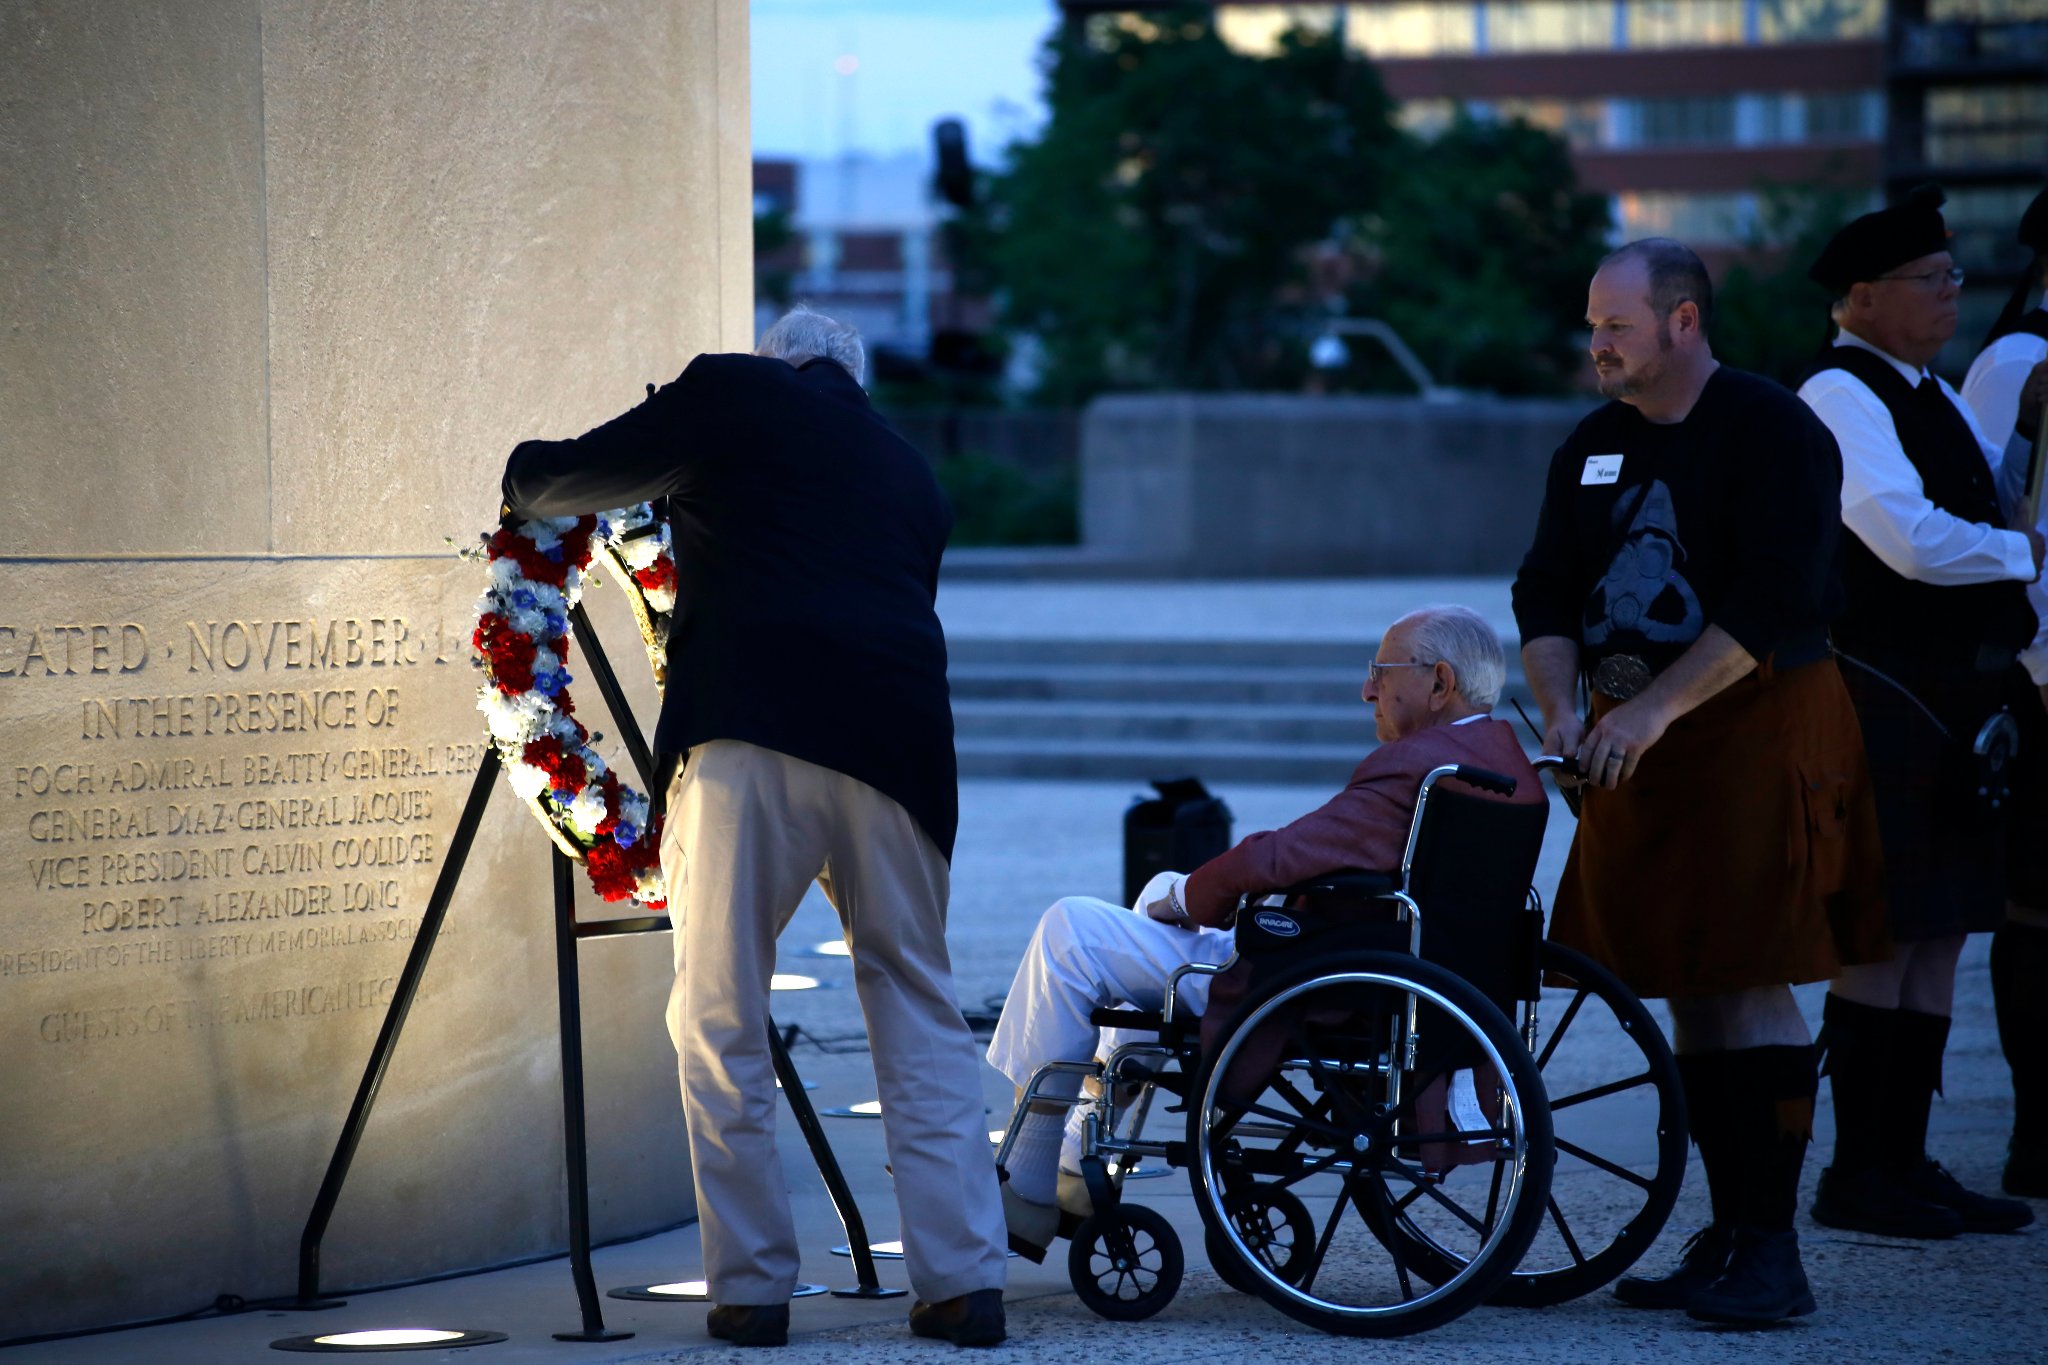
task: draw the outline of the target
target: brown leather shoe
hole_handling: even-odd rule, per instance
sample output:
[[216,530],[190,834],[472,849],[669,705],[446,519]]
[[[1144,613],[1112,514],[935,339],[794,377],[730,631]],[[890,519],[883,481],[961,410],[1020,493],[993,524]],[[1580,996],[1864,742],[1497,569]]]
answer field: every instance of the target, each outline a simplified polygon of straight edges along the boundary
[[744,1347],[779,1347],[788,1344],[789,1309],[787,1304],[770,1305],[719,1305],[712,1308],[706,1318],[706,1328],[710,1336]]
[[909,1325],[913,1334],[920,1337],[947,1340],[960,1347],[989,1347],[1001,1343],[1007,1335],[1001,1289],[991,1288],[971,1292],[951,1299],[929,1304],[921,1300],[914,1303],[909,1314]]

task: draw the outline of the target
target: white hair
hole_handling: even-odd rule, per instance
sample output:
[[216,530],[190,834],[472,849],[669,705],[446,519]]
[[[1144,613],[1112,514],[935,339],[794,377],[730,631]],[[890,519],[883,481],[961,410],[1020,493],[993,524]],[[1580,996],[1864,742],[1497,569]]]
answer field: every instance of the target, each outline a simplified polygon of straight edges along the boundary
[[1495,630],[1476,612],[1464,606],[1441,604],[1422,607],[1402,618],[1397,624],[1406,626],[1419,663],[1447,662],[1452,666],[1458,691],[1471,705],[1489,711],[1497,702],[1505,682],[1506,668],[1504,651]]
[[793,361],[808,356],[828,359],[840,365],[860,383],[865,379],[865,355],[863,343],[856,329],[799,303],[763,333],[756,349],[756,355]]

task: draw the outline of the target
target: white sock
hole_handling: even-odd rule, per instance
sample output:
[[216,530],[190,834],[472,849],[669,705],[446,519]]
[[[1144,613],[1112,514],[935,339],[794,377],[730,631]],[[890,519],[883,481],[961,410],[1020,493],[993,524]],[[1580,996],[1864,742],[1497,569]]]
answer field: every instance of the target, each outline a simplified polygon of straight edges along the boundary
[[1058,1165],[1061,1171],[1077,1175],[1081,1173],[1080,1161],[1082,1159],[1087,1118],[1096,1111],[1094,1106],[1084,1104],[1071,1107],[1065,1120]]
[[1049,1205],[1054,1203],[1064,1115],[1031,1110],[1026,1113],[1018,1130],[1007,1161],[1009,1183],[1019,1197],[1036,1204]]

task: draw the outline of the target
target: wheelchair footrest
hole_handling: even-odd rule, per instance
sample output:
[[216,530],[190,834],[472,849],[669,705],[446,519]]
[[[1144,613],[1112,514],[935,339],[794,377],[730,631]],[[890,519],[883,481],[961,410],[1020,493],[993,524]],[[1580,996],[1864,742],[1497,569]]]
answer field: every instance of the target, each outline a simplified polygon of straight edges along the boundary
[[1160,1031],[1166,1026],[1163,1014],[1158,1011],[1127,1010],[1110,1008],[1099,1008],[1091,1012],[1090,1022],[1098,1027],[1154,1031]]

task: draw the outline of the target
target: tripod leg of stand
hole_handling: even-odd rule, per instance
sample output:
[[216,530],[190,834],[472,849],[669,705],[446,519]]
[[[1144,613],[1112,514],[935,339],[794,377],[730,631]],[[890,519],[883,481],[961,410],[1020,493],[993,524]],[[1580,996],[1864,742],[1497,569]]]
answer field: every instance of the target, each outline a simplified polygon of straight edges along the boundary
[[656,768],[651,751],[595,632],[590,626],[583,607],[580,603],[570,611],[574,639],[589,663],[591,675],[604,699],[651,800],[658,802],[661,794],[656,791]]
[[889,1298],[905,1296],[906,1290],[881,1288],[863,1219],[797,1071],[778,1030],[771,1020],[769,1029],[771,1057],[785,1097],[805,1137],[837,1213],[849,1239],[849,1250],[860,1281],[856,1289],[832,1291],[835,1298]]
[[308,1309],[340,1306],[343,1300],[322,1299],[319,1286],[320,1246],[443,920],[499,774],[500,762],[495,746],[486,743],[478,771],[371,1054],[303,1232],[300,1245],[297,1299],[286,1307]]
[[587,1162],[580,1009],[580,989],[574,921],[574,862],[557,848],[552,853],[562,1068],[562,1081],[571,1265],[582,1318],[581,1330],[553,1334],[558,1341],[612,1341],[631,1337],[633,1333],[605,1329],[590,1257]]

